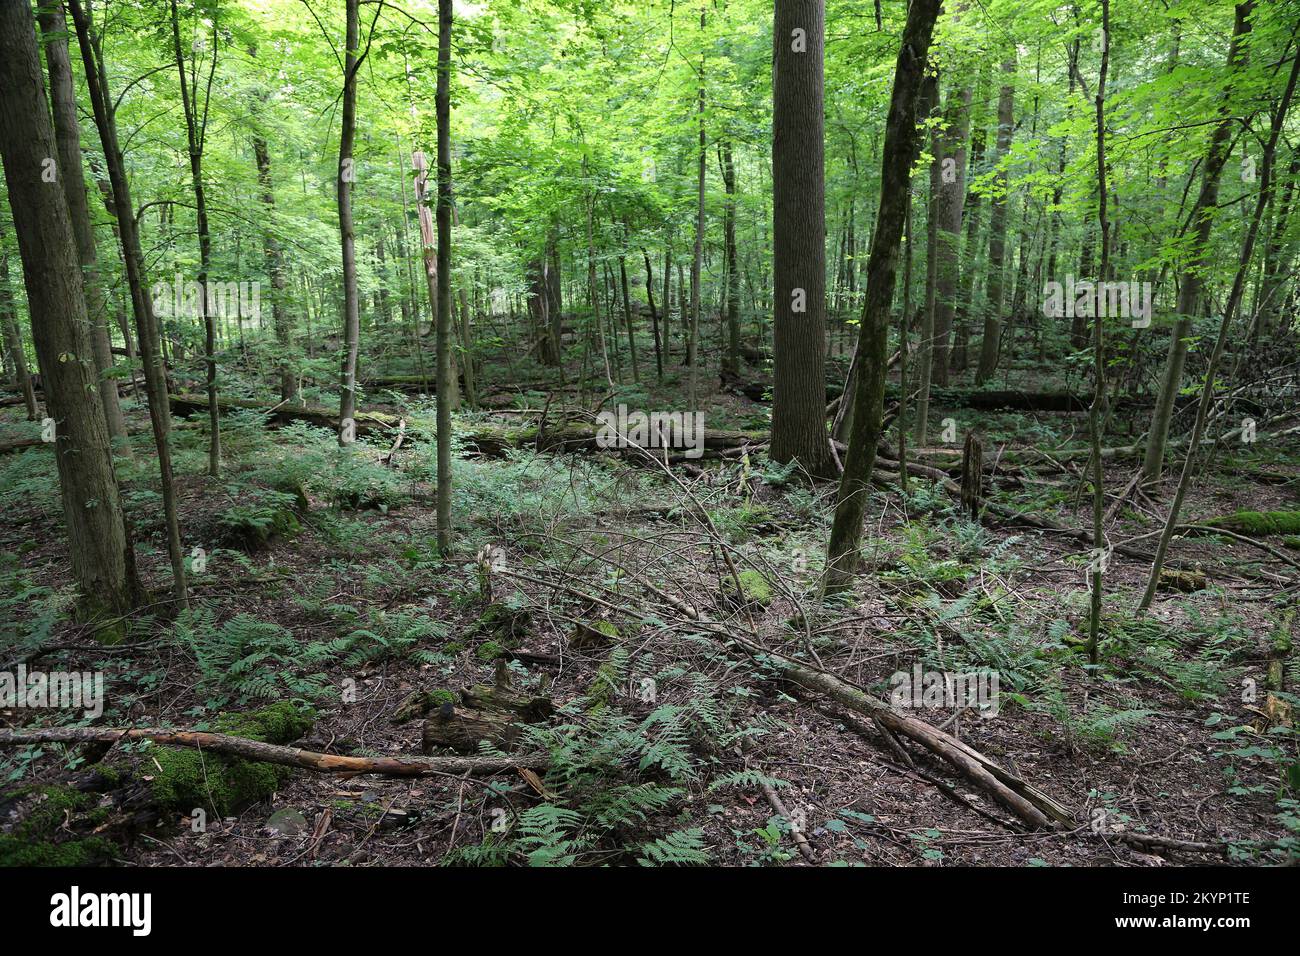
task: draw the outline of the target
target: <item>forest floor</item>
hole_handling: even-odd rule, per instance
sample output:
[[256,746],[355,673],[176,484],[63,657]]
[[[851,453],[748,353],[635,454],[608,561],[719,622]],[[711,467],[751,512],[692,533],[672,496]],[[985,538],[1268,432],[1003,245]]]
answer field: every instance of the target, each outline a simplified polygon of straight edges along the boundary
[[[0,457],[0,640],[6,667],[104,671],[108,706],[100,719],[0,709],[0,726],[47,724],[212,727],[217,715],[291,698],[314,705],[315,725],[295,747],[341,754],[419,754],[422,720],[393,720],[408,694],[493,683],[502,653],[514,687],[551,698],[560,711],[523,742],[554,754],[552,775],[404,779],[295,772],[271,794],[225,814],[215,802],[200,833],[186,804],[124,831],[108,858],[125,865],[332,865],[512,862],[628,863],[706,857],[712,864],[1025,865],[1141,866],[1276,862],[1295,848],[1296,807],[1279,796],[1288,758],[1286,700],[1264,690],[1285,596],[1296,591],[1300,539],[1261,536],[1270,551],[1228,536],[1178,538],[1170,555],[1190,591],[1161,589],[1149,617],[1134,616],[1149,564],[1116,552],[1108,564],[1100,668],[1085,667],[1087,546],[1074,538],[1008,522],[972,522],[932,480],[914,477],[908,495],[877,487],[868,508],[864,573],[850,596],[821,605],[814,600],[835,486],[806,484],[761,453],[664,470],[628,454],[515,452],[487,458],[466,443],[455,466],[456,553],[444,562],[436,554],[431,409],[408,396],[409,438],[386,463],[392,436],[376,436],[340,453],[330,432],[301,425],[268,430],[253,413],[225,420],[225,475],[206,478],[206,438],[199,415],[175,432],[180,518],[186,545],[205,549],[192,577],[193,609],[177,620],[166,601],[169,576],[143,407],[127,403],[138,454],[121,472],[143,577],[159,599],[116,646],[68,618],[71,589],[52,455],[38,447]],[[1076,814],[1072,829],[1031,832],[944,763],[886,741],[870,722],[777,679],[716,635],[738,628],[772,650],[825,668],[887,700],[895,672],[996,670],[1001,684],[995,715],[941,706],[916,712],[1052,796]],[[983,427],[992,501],[1075,529],[1088,525],[1088,497],[1063,449],[1083,445],[1083,415],[934,410]],[[1187,524],[1240,511],[1296,510],[1300,444],[1258,443],[1221,449],[1184,507]],[[82,748],[45,745],[0,753],[0,834],[17,832],[50,792],[39,788],[76,778],[90,761]],[[1110,539],[1150,552],[1162,513],[1140,500],[1122,506],[1108,527]],[[708,427],[766,429],[768,406],[723,392],[709,398]],[[162,769],[149,748],[118,745],[104,761],[149,786]],[[546,399],[525,393],[500,410],[465,413],[457,427],[518,423]],[[1215,845],[1222,851],[1139,850],[1118,838],[1127,831]],[[19,407],[0,408],[0,442],[36,434]],[[666,385],[614,400],[645,408],[682,388],[672,375]],[[1126,488],[1138,462],[1107,460],[1107,488]],[[805,853],[767,795],[764,783],[804,825]],[[945,468],[959,465],[960,441],[923,459]],[[728,586],[727,557],[743,568],[743,595]],[[680,605],[707,612],[715,626],[691,626]],[[119,824],[126,814],[112,793],[96,798]],[[89,831],[67,817],[52,843]],[[1289,687],[1300,675],[1292,658],[1282,666]]]

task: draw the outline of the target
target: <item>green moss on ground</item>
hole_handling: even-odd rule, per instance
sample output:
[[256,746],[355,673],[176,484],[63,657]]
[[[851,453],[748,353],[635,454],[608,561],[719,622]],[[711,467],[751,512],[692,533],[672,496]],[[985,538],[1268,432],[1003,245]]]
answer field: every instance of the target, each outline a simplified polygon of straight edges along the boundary
[[106,862],[117,852],[116,844],[102,836],[75,837],[63,826],[74,817],[93,828],[107,818],[109,809],[96,807],[97,795],[66,787],[52,786],[32,787],[16,796],[34,798],[36,802],[10,834],[0,834],[0,867],[38,866],[43,867],[93,866]]
[[751,569],[738,572],[739,593],[735,582],[730,578],[723,578],[723,591],[725,596],[734,601],[738,599],[742,603],[752,603],[766,606],[772,599],[770,584],[759,571]]
[[1300,535],[1300,511],[1239,511],[1233,514],[1217,517],[1205,522],[1210,526],[1222,528],[1253,537],[1259,537],[1273,535]]
[[[290,778],[292,768],[187,749],[157,748],[144,766],[154,798],[163,809],[176,813],[189,813],[196,808],[208,810],[219,816],[226,816],[275,792]],[[314,722],[314,711],[286,702],[280,702],[254,712],[221,714],[215,722],[214,731],[273,744],[286,744],[305,735]]]

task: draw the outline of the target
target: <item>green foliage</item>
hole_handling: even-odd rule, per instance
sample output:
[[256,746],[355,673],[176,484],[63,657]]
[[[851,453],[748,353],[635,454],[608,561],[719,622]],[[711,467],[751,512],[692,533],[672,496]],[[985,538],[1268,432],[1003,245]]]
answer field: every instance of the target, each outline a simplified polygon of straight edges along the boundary
[[172,633],[173,643],[181,650],[194,656],[198,674],[198,686],[217,704],[232,701],[242,703],[255,699],[267,700],[294,697],[315,701],[331,692],[326,675],[312,669],[326,664],[352,648],[351,642],[300,642],[287,630],[273,623],[260,621],[247,613],[241,613],[218,625],[210,609],[197,607],[181,614]]

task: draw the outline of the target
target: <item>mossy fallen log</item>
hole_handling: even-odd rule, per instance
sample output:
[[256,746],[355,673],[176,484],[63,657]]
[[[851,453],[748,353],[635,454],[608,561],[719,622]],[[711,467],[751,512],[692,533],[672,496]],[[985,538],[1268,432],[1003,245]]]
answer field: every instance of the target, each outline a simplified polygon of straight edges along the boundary
[[[267,414],[273,422],[284,424],[299,420],[306,421],[321,427],[339,429],[339,419],[337,410],[320,406],[285,404],[269,406],[263,401],[222,397],[218,399],[218,408],[224,415],[237,410],[259,411]],[[401,421],[400,416],[375,411],[359,411],[354,416],[357,435],[397,430]],[[170,394],[169,401],[172,412],[177,415],[206,414],[208,407],[207,396],[194,394]]]
[[1293,535],[1300,534],[1300,511],[1283,511],[1262,512],[1256,511],[1239,511],[1233,514],[1213,518],[1202,523],[1210,526],[1221,528],[1251,537],[1260,537],[1276,535]]

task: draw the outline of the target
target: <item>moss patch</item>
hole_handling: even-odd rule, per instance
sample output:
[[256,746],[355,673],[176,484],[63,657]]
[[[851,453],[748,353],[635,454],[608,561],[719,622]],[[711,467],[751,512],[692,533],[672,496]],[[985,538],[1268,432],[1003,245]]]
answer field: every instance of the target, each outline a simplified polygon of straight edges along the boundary
[[[186,749],[156,748],[142,767],[155,799],[162,808],[172,812],[188,813],[197,808],[203,808],[223,817],[267,797],[285,783],[292,772],[291,768]],[[313,725],[314,711],[301,709],[289,702],[280,702],[257,711],[246,713],[224,713],[217,718],[214,729],[218,732],[274,744],[284,744],[303,736]]]
[[1273,535],[1300,535],[1300,511],[1271,511],[1267,512],[1249,511],[1240,511],[1233,514],[1210,519],[1206,524],[1254,537]]
[[118,849],[111,840],[101,836],[75,837],[63,825],[75,816],[79,821],[92,827],[104,821],[110,811],[96,806],[97,795],[59,786],[32,787],[19,796],[36,800],[10,834],[0,834],[0,867],[33,866],[52,867],[89,866],[107,862]]
[[769,604],[772,598],[770,584],[758,571],[750,569],[738,572],[739,592],[735,582],[730,578],[723,579],[723,592],[726,597],[733,601],[763,605]]

